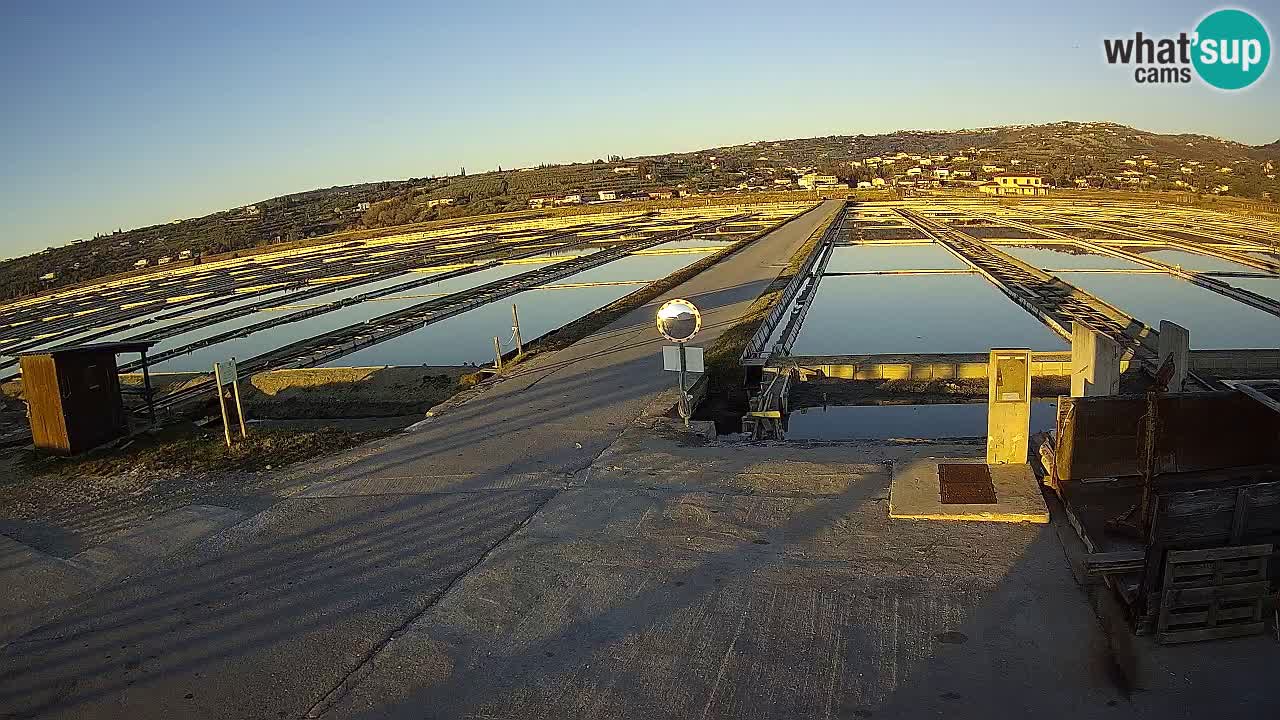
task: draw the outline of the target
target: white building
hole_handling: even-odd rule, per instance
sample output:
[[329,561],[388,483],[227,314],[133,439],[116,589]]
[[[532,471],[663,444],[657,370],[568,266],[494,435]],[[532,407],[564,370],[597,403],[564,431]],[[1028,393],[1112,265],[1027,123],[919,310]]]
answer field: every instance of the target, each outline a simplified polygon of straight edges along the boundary
[[800,187],[810,188],[815,189],[821,187],[835,186],[839,183],[838,178],[832,175],[819,175],[815,173],[806,173],[800,177],[797,183]]

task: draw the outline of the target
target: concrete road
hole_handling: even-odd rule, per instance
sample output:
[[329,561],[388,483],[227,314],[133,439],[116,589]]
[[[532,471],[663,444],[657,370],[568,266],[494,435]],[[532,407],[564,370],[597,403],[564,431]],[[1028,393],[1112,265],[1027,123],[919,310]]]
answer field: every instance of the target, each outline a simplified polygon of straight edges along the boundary
[[[57,619],[4,646],[0,661],[0,716],[84,718],[209,718],[298,717],[327,710],[369,671],[389,640],[416,621],[578,477],[674,378],[661,370],[660,341],[652,322],[657,300],[566,350],[535,361],[481,397],[418,429],[316,466],[307,490],[190,551],[178,553],[86,600],[79,595],[43,612]],[[788,258],[840,203],[825,203],[669,293],[693,300],[705,312],[701,342],[711,342],[741,314],[787,263]]]

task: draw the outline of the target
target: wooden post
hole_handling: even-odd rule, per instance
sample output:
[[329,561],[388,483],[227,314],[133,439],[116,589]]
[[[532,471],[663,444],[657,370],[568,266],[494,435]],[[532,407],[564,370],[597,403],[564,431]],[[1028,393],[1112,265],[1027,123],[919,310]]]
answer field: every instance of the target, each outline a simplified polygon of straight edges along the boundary
[[140,351],[143,379],[144,397],[148,410],[149,419],[152,425],[156,425],[156,415],[154,403],[154,395],[150,377],[146,349]]
[[238,367],[235,362],[235,358],[232,356],[231,361],[232,367],[237,369],[232,379],[233,393],[236,405],[237,415],[241,431],[242,439],[247,438],[247,432],[244,414],[242,408],[240,396],[238,388]]
[[216,390],[221,414],[224,426],[224,433],[226,445],[229,449],[231,446],[231,437],[223,392],[223,387],[221,378],[220,363],[215,362],[213,366],[215,377]]
[[502,356],[501,345],[499,337],[494,336],[493,340],[495,353],[495,370],[502,370]]
[[1143,431],[1142,473],[1143,477],[1139,507],[1138,527],[1144,538],[1151,531],[1152,497],[1152,490],[1158,470],[1157,446],[1158,436],[1158,405],[1159,393],[1149,391],[1146,395],[1147,409]]
[[518,357],[523,355],[522,341],[516,303],[512,303],[512,313],[513,335]]

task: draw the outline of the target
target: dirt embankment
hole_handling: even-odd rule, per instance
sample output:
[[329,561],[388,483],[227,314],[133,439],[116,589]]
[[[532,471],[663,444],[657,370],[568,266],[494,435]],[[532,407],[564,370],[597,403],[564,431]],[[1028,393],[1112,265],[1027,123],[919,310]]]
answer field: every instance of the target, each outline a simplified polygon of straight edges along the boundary
[[359,418],[419,415],[474,383],[475,367],[433,367],[320,368],[276,371],[258,374],[241,386],[241,397],[248,417],[279,419],[306,418]]
[[[988,397],[988,380],[984,378],[973,378],[934,380],[852,380],[828,378],[815,378],[808,381],[792,384],[789,401],[792,410],[809,407],[896,404],[930,404],[986,401]],[[1069,377],[1063,376],[1033,378],[1032,393],[1035,398],[1052,398],[1069,393]]]
[[[192,503],[254,510],[274,502],[291,479],[279,470],[295,463],[322,457],[375,440],[419,420],[429,408],[474,383],[474,367],[375,367],[290,370],[263,373],[241,383],[241,395],[248,421],[248,437],[240,437],[238,423],[232,422],[233,444],[227,448],[213,393],[196,414],[211,416],[212,420],[170,422],[73,458],[50,457],[26,447],[9,448],[0,453],[0,533],[56,554],[70,553],[96,543],[150,516]],[[154,378],[157,385],[175,387],[202,377],[197,374],[161,374]],[[22,408],[20,382],[6,385],[4,403]],[[141,377],[125,376],[126,384],[141,383]],[[26,424],[25,413],[17,410],[18,422]]]

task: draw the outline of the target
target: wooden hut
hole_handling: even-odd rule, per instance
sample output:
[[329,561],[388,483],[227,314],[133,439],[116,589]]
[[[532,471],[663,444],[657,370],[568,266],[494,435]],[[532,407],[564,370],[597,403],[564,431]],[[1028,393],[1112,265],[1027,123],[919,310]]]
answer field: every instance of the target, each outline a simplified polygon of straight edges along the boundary
[[151,388],[145,353],[156,341],[131,342],[113,342],[66,346],[20,354],[23,391],[29,410],[29,417],[35,448],[63,455],[77,454],[129,433],[129,427],[116,359],[116,353],[138,353],[142,355],[143,387],[140,391],[150,408]]

